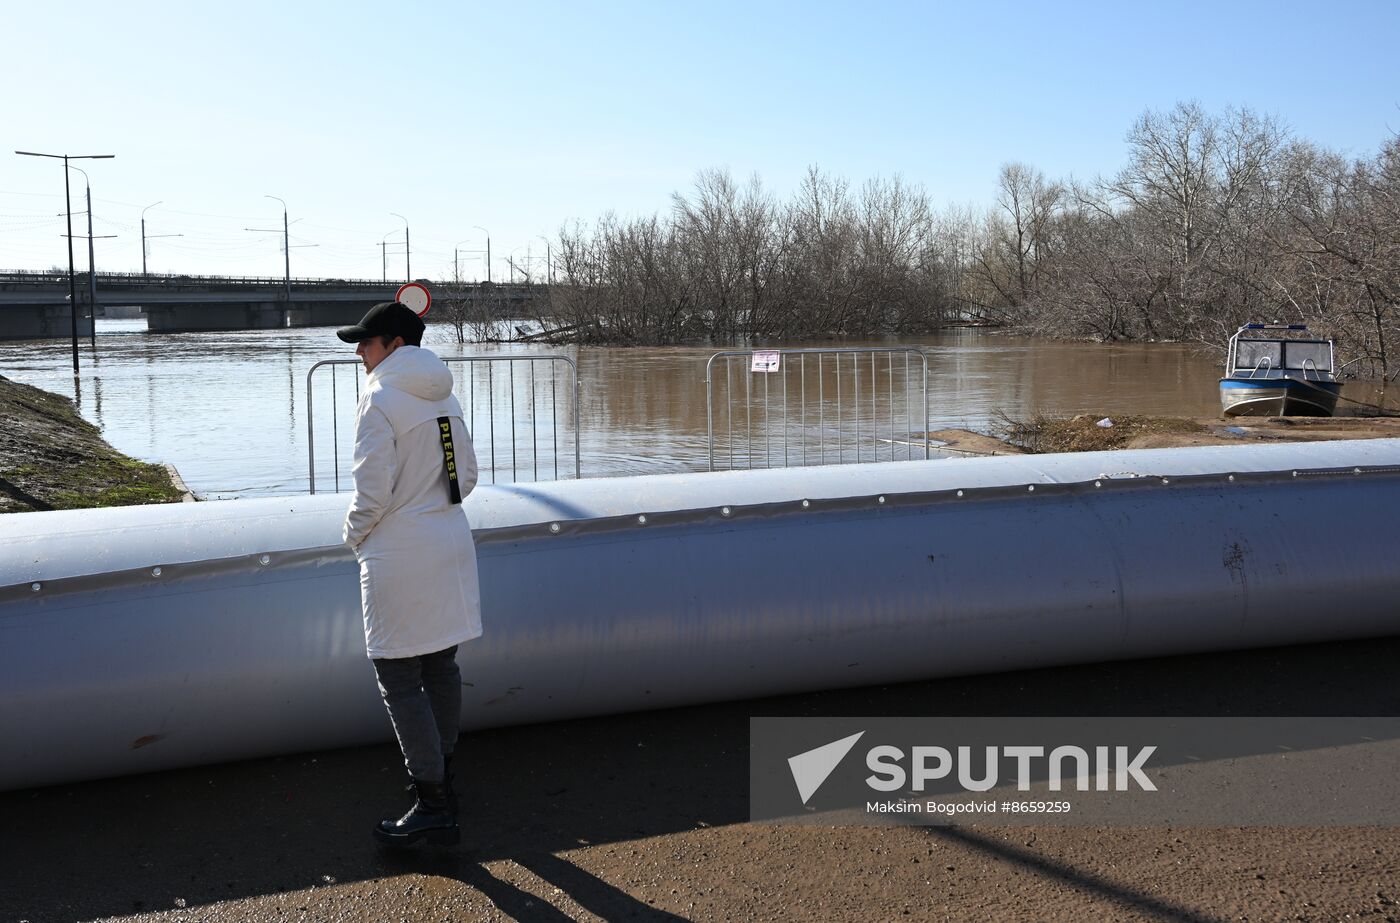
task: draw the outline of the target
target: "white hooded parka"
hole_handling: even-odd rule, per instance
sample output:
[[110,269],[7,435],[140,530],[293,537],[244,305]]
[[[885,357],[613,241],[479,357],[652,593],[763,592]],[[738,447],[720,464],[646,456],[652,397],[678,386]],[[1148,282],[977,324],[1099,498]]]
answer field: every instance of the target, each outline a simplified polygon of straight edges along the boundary
[[476,459],[457,399],[452,394],[453,374],[431,350],[404,345],[387,356],[371,371],[357,408],[353,471],[355,490],[342,535],[359,560],[362,603],[367,652],[370,658],[405,658],[435,652],[482,635],[476,552],[463,506],[451,504],[437,418],[450,417],[461,494],[465,497],[477,483]]

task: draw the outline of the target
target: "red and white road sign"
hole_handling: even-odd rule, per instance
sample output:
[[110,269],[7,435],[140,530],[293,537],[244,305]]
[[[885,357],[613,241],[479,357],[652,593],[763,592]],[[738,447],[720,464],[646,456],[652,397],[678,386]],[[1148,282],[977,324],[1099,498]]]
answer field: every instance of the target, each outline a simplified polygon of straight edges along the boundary
[[395,295],[395,300],[412,309],[421,318],[428,313],[432,299],[427,287],[414,281],[400,286]]

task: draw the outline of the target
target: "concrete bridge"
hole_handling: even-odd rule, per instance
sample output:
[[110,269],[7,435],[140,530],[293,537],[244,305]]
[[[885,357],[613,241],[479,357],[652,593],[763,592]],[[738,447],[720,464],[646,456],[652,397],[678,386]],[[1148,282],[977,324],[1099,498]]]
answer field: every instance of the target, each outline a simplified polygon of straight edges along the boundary
[[[76,275],[80,336],[90,333],[91,316],[101,316],[107,307],[140,306],[152,332],[259,329],[347,325],[358,321],[373,304],[392,298],[400,283],[395,281],[292,278],[289,289],[283,278],[217,277],[141,274],[96,274],[96,306],[90,296],[90,281],[86,273]],[[0,272],[0,339],[66,338],[72,332],[67,273],[37,272]],[[434,294],[434,313],[440,313],[449,299],[493,306],[502,311],[530,302],[538,285],[449,284],[418,279]]]

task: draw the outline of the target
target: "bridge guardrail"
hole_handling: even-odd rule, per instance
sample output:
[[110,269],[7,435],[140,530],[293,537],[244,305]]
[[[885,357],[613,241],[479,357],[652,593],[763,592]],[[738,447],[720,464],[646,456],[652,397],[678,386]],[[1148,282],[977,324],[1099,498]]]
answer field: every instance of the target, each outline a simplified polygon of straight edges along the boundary
[[[239,286],[286,286],[286,277],[207,276],[184,274],[154,273],[119,273],[98,271],[97,278],[98,284],[157,284],[164,283],[193,285],[212,284]],[[392,281],[353,279],[332,279],[317,277],[291,277],[291,283],[304,287],[319,287],[391,289],[400,283]],[[37,283],[47,282],[67,284],[67,272],[56,273],[45,271],[0,271],[0,282]],[[87,270],[75,271],[75,277],[87,278]]]
[[[560,479],[562,459],[567,478],[567,444],[561,453],[560,431],[573,427],[573,478],[581,477],[580,452],[580,391],[576,365],[569,356],[551,354],[523,355],[443,357],[443,361],[454,371],[454,392],[463,406],[464,418],[476,452],[480,483],[497,483],[504,473],[508,455],[510,482],[520,482],[522,473],[528,469],[531,481]],[[362,363],[356,359],[336,359],[316,362],[307,373],[307,406],[309,493],[317,494],[316,424],[316,386],[318,370],[327,369],[328,385],[331,409],[332,475],[335,493],[342,490],[340,426],[345,402],[339,398],[338,373],[341,366],[352,366],[355,403],[350,409],[348,432],[353,433],[353,412],[363,387]],[[523,406],[527,413],[523,420],[516,414]],[[457,366],[466,366],[466,376],[457,373]],[[547,450],[542,467],[540,454],[542,447]],[[548,441],[541,446],[542,429]],[[547,376],[539,369],[542,365],[549,371]],[[521,457],[528,444],[528,456]],[[526,367],[517,374],[517,365]],[[561,420],[561,407],[567,412]]]
[[[259,287],[264,286],[286,286],[286,277],[209,276],[163,273],[119,273],[98,271],[97,284],[147,284],[164,283],[194,285],[204,284]],[[402,283],[398,280],[336,279],[317,277],[291,277],[292,286],[307,288],[325,287],[338,288],[392,289]],[[67,284],[68,272],[12,270],[0,272],[0,283],[40,283]],[[450,285],[466,288],[485,288],[496,290],[547,287],[541,283],[448,283],[430,280],[416,280],[426,282],[433,291]],[[74,272],[75,278],[87,279],[87,270]]]

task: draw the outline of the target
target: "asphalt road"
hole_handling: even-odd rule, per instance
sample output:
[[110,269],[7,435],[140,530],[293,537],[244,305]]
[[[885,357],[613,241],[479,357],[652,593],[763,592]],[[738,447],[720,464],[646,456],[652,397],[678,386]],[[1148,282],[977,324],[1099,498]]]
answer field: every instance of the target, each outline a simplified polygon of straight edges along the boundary
[[0,921],[74,921],[113,917],[166,920],[749,919],[1327,919],[1400,917],[1400,828],[903,828],[774,826],[748,823],[748,718],[755,715],[1400,715],[1400,637],[1082,666],[818,693],[466,734],[458,747],[465,845],[396,855],[376,848],[368,833],[376,820],[406,807],[402,763],[392,744],[314,753],[0,794]]

